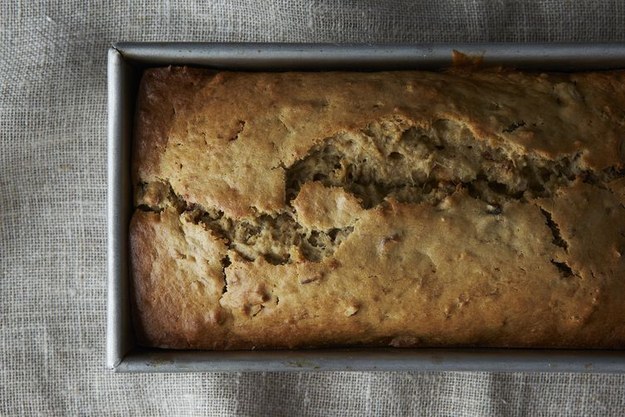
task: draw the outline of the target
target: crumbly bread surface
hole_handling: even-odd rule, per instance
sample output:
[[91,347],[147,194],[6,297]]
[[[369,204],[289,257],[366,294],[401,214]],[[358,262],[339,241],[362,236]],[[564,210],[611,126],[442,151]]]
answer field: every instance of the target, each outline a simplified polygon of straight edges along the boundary
[[625,344],[625,73],[534,74],[509,71],[406,72],[242,73],[171,67],[146,70],[141,81],[136,115],[132,173],[135,190],[135,210],[130,227],[133,311],[137,336],[141,344],[168,348],[225,349],[287,348],[346,345],[624,348]]

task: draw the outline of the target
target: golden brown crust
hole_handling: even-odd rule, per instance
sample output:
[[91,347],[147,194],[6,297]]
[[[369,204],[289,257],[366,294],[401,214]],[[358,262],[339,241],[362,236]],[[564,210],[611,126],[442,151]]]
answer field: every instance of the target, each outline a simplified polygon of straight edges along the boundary
[[625,348],[625,90],[625,73],[527,74],[511,71],[439,73],[411,72],[351,73],[218,73],[180,68],[148,69],[143,78],[138,99],[133,166],[137,208],[130,227],[135,317],[139,340],[146,345],[176,348],[231,349],[303,347],[337,345],[555,347]]
[[223,290],[223,273],[221,261],[226,252],[224,243],[199,226],[189,222],[169,208],[160,213],[137,211],[133,217],[130,228],[131,257],[133,261],[134,318],[139,343],[184,348],[193,347],[199,344],[211,349],[227,347],[225,324],[229,319],[218,303]]
[[176,125],[177,118],[175,117],[177,112],[186,113],[192,108],[191,97],[180,93],[180,91],[197,89],[212,76],[211,72],[185,67],[169,67],[155,70],[148,70],[144,72],[139,88],[136,113],[134,126],[132,174],[134,183],[140,180],[153,180],[158,173],[153,170],[159,165],[160,157],[167,147],[170,134]]
[[318,182],[308,182],[303,185],[295,199],[293,200],[292,205],[297,215],[297,221],[308,229],[328,230],[335,228],[345,228],[353,225],[360,215],[362,208],[356,197],[341,188],[335,187],[326,187]]

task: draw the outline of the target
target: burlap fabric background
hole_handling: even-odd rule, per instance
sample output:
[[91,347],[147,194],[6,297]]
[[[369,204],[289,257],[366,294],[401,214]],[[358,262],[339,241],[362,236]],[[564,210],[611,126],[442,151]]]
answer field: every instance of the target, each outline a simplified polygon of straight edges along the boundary
[[0,27],[0,415],[250,415],[408,415],[625,415],[625,375],[444,373],[428,374],[406,373],[214,374],[178,375],[116,375],[104,370],[105,296],[106,49],[114,41],[192,40],[196,41],[389,42],[452,41],[625,41],[625,8],[621,1],[421,1],[347,1],[342,3],[317,1],[166,1],[161,4],[145,1],[37,1],[1,0]]

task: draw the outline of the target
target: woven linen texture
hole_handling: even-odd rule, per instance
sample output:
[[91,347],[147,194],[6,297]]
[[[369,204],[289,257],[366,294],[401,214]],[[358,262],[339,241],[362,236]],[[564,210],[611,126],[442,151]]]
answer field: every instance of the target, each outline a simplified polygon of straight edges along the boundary
[[386,415],[462,416],[625,415],[625,375],[446,373],[215,373],[184,375],[117,375],[104,369],[106,246],[106,50],[114,41],[412,42],[543,41],[625,41],[625,8],[621,1],[480,1],[476,0],[372,1],[192,1],[100,1],[54,0],[38,1],[0,0],[0,363],[0,415],[168,416],[223,415],[371,416]]

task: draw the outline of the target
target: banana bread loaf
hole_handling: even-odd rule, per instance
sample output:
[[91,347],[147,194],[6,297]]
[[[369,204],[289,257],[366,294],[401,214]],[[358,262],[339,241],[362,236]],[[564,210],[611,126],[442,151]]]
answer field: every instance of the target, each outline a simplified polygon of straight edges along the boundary
[[132,171],[136,205],[130,228],[133,313],[139,343],[169,348],[220,349],[286,348],[353,345],[608,348],[625,348],[625,72],[546,74],[510,71],[265,73],[221,72],[180,67],[146,69],[140,85],[136,115]]

